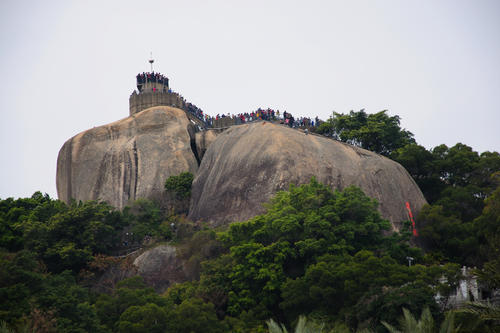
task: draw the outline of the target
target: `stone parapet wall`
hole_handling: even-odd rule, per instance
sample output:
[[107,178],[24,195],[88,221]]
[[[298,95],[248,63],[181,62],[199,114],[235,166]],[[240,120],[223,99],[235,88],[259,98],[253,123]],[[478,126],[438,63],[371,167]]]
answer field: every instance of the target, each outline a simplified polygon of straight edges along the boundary
[[241,124],[241,119],[237,124],[236,120],[236,118],[228,117],[220,117],[222,118],[214,119],[213,123],[213,127],[216,128],[223,128],[232,126],[238,124]]
[[155,92],[143,92],[138,94],[135,92],[130,96],[129,101],[129,111],[131,115],[151,107],[158,106],[169,106],[176,107],[181,109],[186,110],[186,102],[179,94],[171,92],[166,92],[159,91]]

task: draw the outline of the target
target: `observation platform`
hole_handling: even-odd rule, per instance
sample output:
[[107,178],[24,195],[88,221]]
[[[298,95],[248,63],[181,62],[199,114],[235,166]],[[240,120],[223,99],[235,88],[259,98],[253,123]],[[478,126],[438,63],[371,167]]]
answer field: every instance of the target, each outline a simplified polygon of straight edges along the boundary
[[179,94],[171,90],[169,86],[169,79],[163,74],[152,72],[139,73],[136,77],[137,90],[134,90],[129,99],[129,116],[155,106],[172,106],[184,110],[190,120],[203,129],[208,127],[204,120],[204,116],[203,111],[194,105],[188,102]]

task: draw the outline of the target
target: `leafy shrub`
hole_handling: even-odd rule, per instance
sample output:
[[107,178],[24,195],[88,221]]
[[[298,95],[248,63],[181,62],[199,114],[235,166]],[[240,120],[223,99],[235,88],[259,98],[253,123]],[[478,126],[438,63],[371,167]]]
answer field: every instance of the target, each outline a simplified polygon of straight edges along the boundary
[[191,188],[194,177],[192,173],[188,172],[184,172],[176,176],[171,176],[167,179],[165,183],[165,187],[166,191],[171,192],[175,195],[177,199],[181,200],[188,199],[191,195]]

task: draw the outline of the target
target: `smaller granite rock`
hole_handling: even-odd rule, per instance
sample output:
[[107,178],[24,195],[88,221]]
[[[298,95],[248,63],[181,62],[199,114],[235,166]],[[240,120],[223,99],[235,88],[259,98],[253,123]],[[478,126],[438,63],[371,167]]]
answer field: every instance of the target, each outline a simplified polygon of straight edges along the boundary
[[173,283],[183,282],[187,280],[183,267],[183,262],[177,255],[177,251],[175,247],[168,245],[160,245],[147,251],[146,251],[136,258],[133,263],[137,268],[138,274],[143,277],[144,281],[149,285],[153,286],[157,292],[163,292]]
[[217,137],[217,135],[221,133],[223,131],[214,129],[212,130],[207,130],[199,132],[198,131],[195,135],[196,147],[199,158],[201,160],[209,146],[214,142]]

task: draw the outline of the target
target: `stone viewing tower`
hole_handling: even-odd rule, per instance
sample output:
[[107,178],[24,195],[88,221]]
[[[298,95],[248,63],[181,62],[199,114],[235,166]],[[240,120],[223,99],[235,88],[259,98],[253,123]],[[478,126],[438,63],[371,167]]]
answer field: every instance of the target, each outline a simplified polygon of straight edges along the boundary
[[178,93],[172,92],[169,86],[169,79],[165,76],[159,73],[155,73],[153,70],[153,64],[154,60],[150,58],[149,62],[151,65],[151,72],[145,72],[141,73],[136,76],[137,90],[134,90],[129,99],[129,110],[131,115],[151,107],[158,106],[171,106],[186,110],[187,110],[187,103]]

